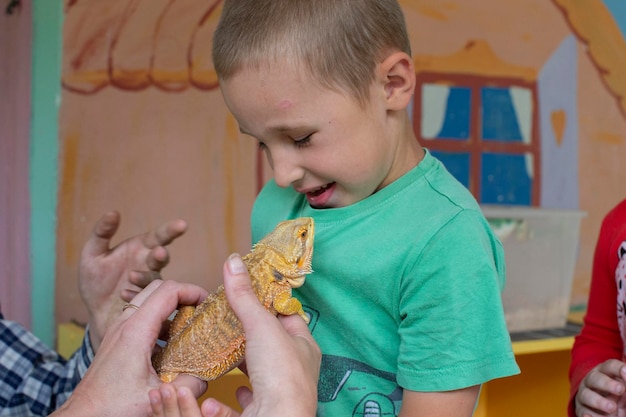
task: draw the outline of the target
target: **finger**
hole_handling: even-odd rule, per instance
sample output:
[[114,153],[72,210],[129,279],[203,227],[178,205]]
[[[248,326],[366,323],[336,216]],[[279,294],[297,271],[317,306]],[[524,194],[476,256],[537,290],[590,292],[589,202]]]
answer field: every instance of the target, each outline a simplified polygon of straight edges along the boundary
[[191,375],[179,374],[172,383],[179,389],[185,388],[190,391],[194,398],[199,397],[206,391],[207,386],[206,382],[198,378]]
[[626,396],[622,396],[618,398],[617,403],[617,417],[626,417]]
[[180,417],[181,415],[179,408],[176,389],[174,385],[165,383],[159,387],[159,391],[161,395],[164,410],[166,417]]
[[240,406],[244,409],[250,404],[252,403],[253,399],[253,394],[251,390],[247,387],[243,386],[236,389],[236,397],[238,402]]
[[602,373],[611,377],[617,378],[621,378],[621,374],[623,370],[625,364],[621,361],[616,359],[610,359],[600,364],[597,368],[598,371]]
[[162,279],[161,274],[157,271],[152,270],[150,271],[131,271],[129,274],[129,282],[134,285],[140,288],[144,288],[148,285],[153,281]]
[[608,361],[591,370],[585,379],[584,382],[587,387],[599,392],[618,396],[622,394],[626,388],[623,381],[619,375],[619,373],[621,366],[619,361],[613,361],[618,363],[608,363],[612,361]]
[[[134,285],[140,289],[147,287],[152,281],[158,280],[162,280],[160,273],[156,271],[130,271],[129,276],[129,284]],[[120,292],[120,296],[122,300],[126,302],[129,302],[140,292],[132,288],[123,288]]]
[[147,323],[153,322],[155,317],[159,319],[161,323],[165,322],[179,304],[186,305],[197,305],[208,296],[207,291],[200,287],[192,284],[178,282],[170,280],[165,281],[157,280],[151,283],[130,302],[140,307],[137,311],[134,312],[132,318],[139,320],[143,320]]
[[578,400],[581,407],[585,412],[589,412],[590,409],[597,410],[603,413],[608,413],[613,412],[616,408],[616,403],[594,391],[588,388],[584,388],[578,395]]
[[83,251],[84,254],[90,256],[96,256],[106,254],[109,250],[110,241],[116,232],[119,226],[121,218],[119,213],[116,211],[109,211],[100,217],[100,218],[95,225],[90,236],[84,246]]
[[130,302],[139,292],[140,291],[137,291],[129,289],[125,289],[121,290],[121,296],[122,300],[126,302]]
[[152,248],[169,244],[178,237],[185,233],[187,229],[187,223],[181,219],[175,219],[162,224],[155,229],[145,235],[143,241],[147,248]]
[[256,316],[264,314],[270,314],[263,307],[256,296],[252,287],[248,271],[240,255],[236,254],[232,254],[227,260],[224,266],[223,272],[224,276],[224,287],[227,300],[233,310],[241,322],[245,329],[251,326],[252,322]]
[[121,320],[125,320],[131,317],[131,315],[140,310],[138,309],[144,302],[164,281],[154,281],[154,282],[143,290],[144,291],[139,292],[126,303],[122,309],[122,314],[119,316]]
[[157,246],[150,251],[146,259],[146,263],[149,270],[155,271],[159,271],[166,266],[169,262],[169,254],[166,248],[162,246]]
[[240,414],[234,410],[218,401],[212,398],[204,400],[201,406],[201,412],[203,417],[240,417]]
[[141,306],[149,296],[157,290],[157,288],[161,286],[165,281],[154,281],[141,291],[137,293],[135,297],[130,300],[130,303],[137,306]]
[[283,327],[290,335],[295,336],[301,336],[312,339],[308,325],[304,321],[300,316],[296,315],[291,315],[287,316],[283,315],[279,315],[278,318]]
[[149,396],[151,408],[153,413],[153,417],[165,417],[165,413],[162,399],[161,395],[158,389],[154,389],[149,391]]
[[196,398],[193,394],[191,390],[186,387],[180,387],[177,391],[178,402],[182,416],[187,417],[201,417],[201,413]]

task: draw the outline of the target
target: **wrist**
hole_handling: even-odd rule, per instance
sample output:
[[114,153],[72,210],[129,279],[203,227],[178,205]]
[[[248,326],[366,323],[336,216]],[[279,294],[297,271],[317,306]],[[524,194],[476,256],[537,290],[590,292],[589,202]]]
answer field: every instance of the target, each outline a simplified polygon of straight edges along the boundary
[[95,355],[96,348],[95,347],[94,341],[92,338],[93,332],[88,324],[85,329],[84,340],[84,344],[86,360],[90,363],[92,362]]
[[98,349],[102,342],[104,335],[105,331],[103,326],[99,326],[97,322],[94,318],[90,318],[85,331],[85,337],[88,344],[94,354],[96,353]]

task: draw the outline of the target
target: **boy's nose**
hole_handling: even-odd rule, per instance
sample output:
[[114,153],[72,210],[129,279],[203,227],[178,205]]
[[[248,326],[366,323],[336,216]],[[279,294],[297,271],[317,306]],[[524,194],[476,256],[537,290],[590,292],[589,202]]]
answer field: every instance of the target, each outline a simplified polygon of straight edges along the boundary
[[281,158],[279,161],[274,158],[273,163],[273,167],[274,179],[277,185],[281,187],[287,187],[291,185],[302,178],[304,174],[304,169],[299,166],[295,161],[290,161],[289,158]]

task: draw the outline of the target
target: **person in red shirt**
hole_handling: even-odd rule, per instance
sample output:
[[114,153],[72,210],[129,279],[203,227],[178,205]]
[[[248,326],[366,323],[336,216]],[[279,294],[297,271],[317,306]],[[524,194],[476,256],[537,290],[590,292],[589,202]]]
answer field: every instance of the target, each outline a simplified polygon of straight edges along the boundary
[[626,416],[626,365],[625,358],[626,334],[626,198],[606,215],[603,221],[595,250],[589,299],[583,327],[580,334],[576,337],[572,351],[572,359],[569,372],[570,386],[569,417]]

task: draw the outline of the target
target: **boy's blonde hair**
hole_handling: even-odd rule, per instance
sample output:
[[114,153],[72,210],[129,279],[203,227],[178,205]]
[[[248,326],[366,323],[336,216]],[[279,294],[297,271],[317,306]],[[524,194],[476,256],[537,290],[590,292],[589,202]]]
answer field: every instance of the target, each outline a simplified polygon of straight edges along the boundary
[[403,12],[396,0],[225,0],[222,14],[213,39],[213,61],[219,79],[226,80],[243,67],[267,65],[279,59],[286,59],[294,65],[302,65],[323,87],[343,90],[354,97],[359,103],[364,103],[369,94],[369,88],[374,78],[374,69],[390,52],[401,51],[411,54]]

